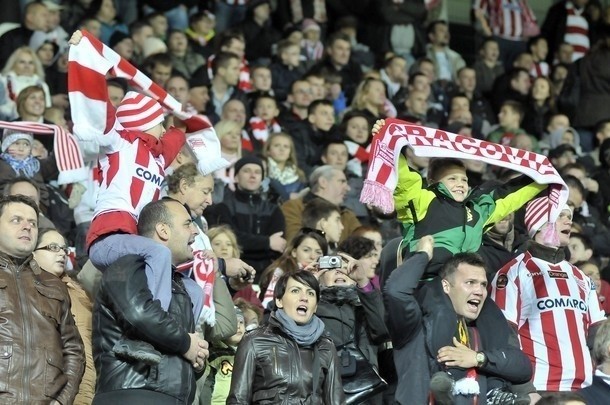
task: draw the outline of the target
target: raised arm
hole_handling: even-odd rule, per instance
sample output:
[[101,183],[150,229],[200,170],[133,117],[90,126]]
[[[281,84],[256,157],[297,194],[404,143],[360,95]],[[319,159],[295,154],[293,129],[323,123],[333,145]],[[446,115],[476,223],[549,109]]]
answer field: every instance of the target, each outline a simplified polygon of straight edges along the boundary
[[104,45],[88,33],[76,30],[70,40],[68,72],[68,86],[71,112],[74,123],[73,133],[80,140],[86,142],[96,140],[104,145],[103,135],[109,132],[115,123],[115,109],[109,101],[106,80],[106,75],[114,65],[102,55]]

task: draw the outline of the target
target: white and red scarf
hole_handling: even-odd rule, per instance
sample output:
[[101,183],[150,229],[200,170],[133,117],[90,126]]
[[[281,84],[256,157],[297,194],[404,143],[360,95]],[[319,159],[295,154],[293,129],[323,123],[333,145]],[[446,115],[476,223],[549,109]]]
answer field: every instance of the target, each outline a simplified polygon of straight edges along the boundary
[[398,184],[398,159],[404,146],[411,148],[416,156],[429,157],[442,157],[462,159],[479,160],[489,164],[506,168],[526,175],[538,183],[549,185],[549,222],[554,223],[568,200],[568,187],[546,156],[531,152],[421,126],[396,119],[386,119],[385,124],[373,138],[369,168],[359,200],[365,204],[372,204],[387,213],[394,211],[393,193]]
[[344,143],[348,150],[349,155],[351,158],[348,162],[348,169],[352,172],[362,178],[363,172],[362,166],[368,163],[370,157],[371,143],[365,147],[357,143],[352,141],[346,140]]
[[[220,144],[213,127],[205,117],[183,112],[181,103],[114,51],[87,32],[83,31],[84,36],[78,45],[71,46],[69,54],[68,80],[69,94],[73,117],[75,124],[75,135],[86,140],[102,136],[108,131],[108,125],[114,125],[115,115],[109,116],[107,89],[105,85],[106,74],[111,70],[119,77],[127,78],[131,86],[139,89],[156,100],[165,108],[182,120],[195,119],[200,121],[196,132],[188,133],[186,141],[197,158],[199,171],[206,176],[229,165],[228,161],[221,157]],[[205,293],[203,314],[214,313],[212,291],[215,278],[215,273],[208,259],[203,258],[201,251],[195,251],[195,258],[192,265],[195,280],[202,288]],[[213,324],[214,320],[209,314],[208,319],[202,318],[209,324]],[[112,124],[106,121],[113,120]]]
[[[249,65],[245,57],[243,57],[241,62],[240,67],[239,79],[237,87],[240,90],[244,92],[250,92],[254,89],[251,81]],[[207,68],[208,77],[211,81],[213,77],[213,62],[216,56],[217,55],[211,55],[207,61]]]
[[40,135],[48,135],[54,137],[54,153],[59,173],[58,180],[58,184],[62,185],[84,181],[88,178],[88,170],[84,164],[80,148],[76,139],[71,133],[59,126],[55,125],[24,121],[20,122],[18,121],[14,122],[0,121],[0,128]]
[[204,116],[183,111],[182,104],[144,74],[110,48],[86,31],[82,31],[84,36],[78,45],[69,47],[68,85],[72,116],[74,123],[74,133],[79,140],[87,142],[98,140],[113,127],[115,119],[114,110],[109,109],[110,105],[105,84],[106,74],[111,71],[118,77],[126,78],[132,87],[140,90],[157,101],[167,110],[180,119],[190,121],[186,141],[197,159],[198,170],[205,176],[230,164],[221,157],[219,140],[209,120]]
[[192,276],[204,292],[203,305],[199,320],[200,325],[203,321],[210,326],[214,326],[216,322],[215,313],[215,307],[213,299],[213,289],[215,281],[215,273],[214,266],[215,258],[205,258],[204,251],[212,251],[212,247],[208,237],[197,224],[198,234],[193,245],[194,255],[193,260],[177,266],[177,270],[188,276]]
[[250,129],[253,137],[262,143],[266,143],[268,138],[271,133],[277,133],[282,131],[281,127],[276,119],[272,120],[271,124],[267,124],[263,119],[257,116],[250,117],[249,123]]

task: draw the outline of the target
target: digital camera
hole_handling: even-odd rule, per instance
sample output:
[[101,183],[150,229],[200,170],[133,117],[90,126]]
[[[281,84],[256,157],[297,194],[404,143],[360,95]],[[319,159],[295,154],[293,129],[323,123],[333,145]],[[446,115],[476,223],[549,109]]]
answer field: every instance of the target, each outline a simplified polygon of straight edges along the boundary
[[342,258],[339,256],[323,256],[319,258],[318,262],[319,266],[319,269],[332,269],[341,268],[343,263],[342,262]]

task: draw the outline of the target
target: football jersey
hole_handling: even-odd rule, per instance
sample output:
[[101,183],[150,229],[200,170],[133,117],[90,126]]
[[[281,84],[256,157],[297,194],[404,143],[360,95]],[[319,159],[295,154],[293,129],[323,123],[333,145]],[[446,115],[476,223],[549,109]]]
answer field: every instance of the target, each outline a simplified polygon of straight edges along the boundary
[[576,267],[565,260],[555,264],[533,257],[530,252],[525,252],[510,262],[497,273],[492,283],[492,298],[503,312],[508,321],[514,324],[517,328],[522,349],[532,362],[534,370],[533,382],[537,390],[550,391],[573,391],[592,384],[593,366],[586,342],[589,326],[605,319],[592,280]]

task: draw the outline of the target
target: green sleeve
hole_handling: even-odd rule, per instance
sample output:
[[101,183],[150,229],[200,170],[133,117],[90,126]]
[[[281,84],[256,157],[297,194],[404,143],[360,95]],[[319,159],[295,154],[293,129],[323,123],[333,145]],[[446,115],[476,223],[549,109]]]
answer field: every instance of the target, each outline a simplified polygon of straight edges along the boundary
[[524,175],[522,175],[508,182],[503,186],[495,190],[492,195],[495,201],[495,205],[493,210],[484,225],[485,229],[491,226],[513,212],[518,210],[542,191],[547,188],[547,185],[535,183],[532,179]]
[[[427,189],[422,188],[423,183],[420,174],[410,169],[407,162],[406,158],[401,154],[398,165],[398,181],[397,186],[394,192],[394,201],[398,220],[403,223],[414,223],[415,219],[420,220],[426,215],[427,209],[435,194]],[[414,218],[410,205],[412,205],[417,218]]]

